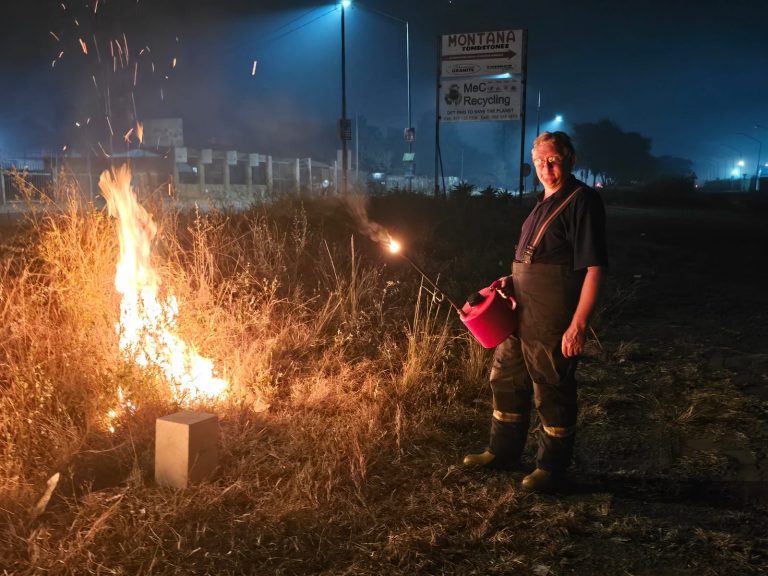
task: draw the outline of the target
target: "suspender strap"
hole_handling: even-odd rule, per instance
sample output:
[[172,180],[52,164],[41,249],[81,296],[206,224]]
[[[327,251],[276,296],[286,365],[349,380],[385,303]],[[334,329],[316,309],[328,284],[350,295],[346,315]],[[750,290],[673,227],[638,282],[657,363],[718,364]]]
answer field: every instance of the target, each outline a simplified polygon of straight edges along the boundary
[[582,190],[582,186],[579,186],[555,209],[541,225],[533,241],[530,246],[535,250],[542,238],[546,230],[550,224],[565,208],[575,196],[578,192]]
[[523,262],[530,264],[534,253],[547,229],[553,220],[560,214],[583,187],[579,186],[555,209],[539,227],[533,240],[525,249]]

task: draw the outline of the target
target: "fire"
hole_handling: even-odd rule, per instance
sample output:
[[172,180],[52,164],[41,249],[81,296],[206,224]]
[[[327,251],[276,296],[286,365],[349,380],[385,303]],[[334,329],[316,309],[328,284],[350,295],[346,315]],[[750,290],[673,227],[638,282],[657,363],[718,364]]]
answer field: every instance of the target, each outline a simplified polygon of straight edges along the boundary
[[158,368],[172,386],[175,400],[183,402],[206,398],[211,399],[225,395],[228,382],[213,375],[213,362],[199,355],[174,332],[179,309],[175,295],[169,294],[164,299],[159,297],[160,278],[150,261],[151,244],[157,232],[157,228],[150,215],[138,203],[130,185],[131,173],[126,164],[116,170],[103,172],[98,185],[108,205],[109,214],[118,219],[120,254],[115,280],[116,289],[122,296],[120,308],[120,320],[116,327],[119,337],[119,345],[125,356],[142,367]]
[[390,237],[388,244],[389,249],[394,255],[394,253],[398,253],[400,251],[401,247],[400,243]]

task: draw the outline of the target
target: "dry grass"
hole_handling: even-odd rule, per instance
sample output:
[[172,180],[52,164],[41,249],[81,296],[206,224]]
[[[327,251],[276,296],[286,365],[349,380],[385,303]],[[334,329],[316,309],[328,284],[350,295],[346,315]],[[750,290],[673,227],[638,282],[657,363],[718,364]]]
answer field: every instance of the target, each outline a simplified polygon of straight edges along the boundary
[[[36,215],[12,244],[5,244],[0,275],[0,569],[7,574],[631,574],[678,573],[756,574],[766,565],[765,519],[748,511],[717,509],[702,517],[695,502],[678,502],[673,510],[617,497],[599,488],[559,499],[524,495],[516,489],[517,475],[467,473],[456,466],[463,451],[485,440],[488,413],[486,376],[490,354],[471,340],[446,305],[435,302],[414,277],[361,236],[335,204],[317,200],[258,206],[244,213],[181,214],[156,205],[149,207],[159,225],[155,259],[166,293],[174,293],[180,301],[180,333],[216,365],[232,385],[226,401],[196,407],[217,412],[221,428],[219,467],[212,481],[177,492],[153,484],[154,419],[177,409],[160,377],[127,363],[119,353],[115,328],[119,303],[113,285],[118,248],[113,220],[91,206],[83,206],[58,193],[58,204]],[[708,377],[691,362],[677,364],[661,352],[650,362],[638,340],[610,331],[631,308],[638,290],[621,284],[614,286],[595,330],[594,355],[582,367],[582,435],[576,472],[587,477],[597,470],[615,473],[637,458],[658,458],[659,450],[642,444],[668,434],[664,421],[678,428],[756,426],[743,399],[728,398],[728,380],[716,380],[717,390],[705,393],[679,383]],[[455,228],[442,238],[440,221],[460,222],[451,206],[397,195],[375,208],[382,215],[427,209],[421,222],[400,232],[419,241],[411,253],[441,271],[447,264],[424,255],[464,234]],[[448,264],[456,272],[448,286],[468,292],[477,285],[476,257],[468,253]],[[106,430],[105,414],[115,405],[119,386],[137,407],[119,417],[114,434]],[[667,467],[676,478],[689,462],[702,475],[702,458],[673,453]],[[40,499],[55,472],[61,476],[44,511]],[[641,470],[658,477],[664,470],[649,464]],[[712,459],[712,470],[726,473],[721,460]],[[518,219],[517,208],[503,208]]]

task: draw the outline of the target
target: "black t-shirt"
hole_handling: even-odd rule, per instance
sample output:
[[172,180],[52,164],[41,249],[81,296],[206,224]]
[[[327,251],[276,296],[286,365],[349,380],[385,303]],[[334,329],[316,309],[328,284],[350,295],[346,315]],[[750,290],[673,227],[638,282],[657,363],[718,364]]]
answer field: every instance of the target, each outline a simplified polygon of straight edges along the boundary
[[515,257],[516,261],[522,261],[526,246],[532,242],[541,223],[578,187],[583,187],[571,200],[564,210],[550,223],[532,257],[531,263],[566,265],[570,266],[576,271],[592,266],[608,266],[606,231],[606,220],[604,204],[598,192],[572,176],[556,193],[545,199],[543,193],[539,195],[537,203],[523,224]]

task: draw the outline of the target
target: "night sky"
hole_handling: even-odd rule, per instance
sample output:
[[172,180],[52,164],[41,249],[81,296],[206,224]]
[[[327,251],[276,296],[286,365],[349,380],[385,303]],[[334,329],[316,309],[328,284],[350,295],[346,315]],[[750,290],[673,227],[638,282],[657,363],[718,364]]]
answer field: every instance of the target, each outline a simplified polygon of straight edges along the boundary
[[[337,142],[333,123],[340,114],[340,10],[333,4],[285,1],[117,0],[18,1],[3,6],[0,42],[0,155],[13,156],[37,149],[118,149],[134,118],[183,117],[187,145],[229,147],[287,156],[310,156],[331,162]],[[366,123],[402,131],[406,124],[405,29],[401,20],[409,20],[411,37],[412,118],[417,130],[418,172],[432,174],[437,40],[439,34],[528,28],[527,146],[535,133],[537,93],[541,92],[541,126],[546,130],[555,114],[563,114],[565,131],[575,123],[611,119],[625,131],[636,131],[653,140],[652,154],[691,158],[701,179],[724,175],[738,157],[745,159],[747,172],[754,169],[759,141],[768,143],[768,2],[735,0],[726,4],[675,0],[630,3],[599,1],[516,2],[508,0],[367,0],[347,8],[347,116],[364,116]],[[463,123],[453,128],[451,140],[442,143],[447,173],[456,173],[457,147],[477,148],[489,164],[499,160],[500,123]],[[516,165],[519,155],[520,122],[511,122],[502,136],[513,142],[505,152]],[[118,45],[129,47],[127,60]],[[113,136],[104,121],[108,112]],[[85,40],[87,55],[78,40]],[[768,162],[768,147],[761,157]]]

